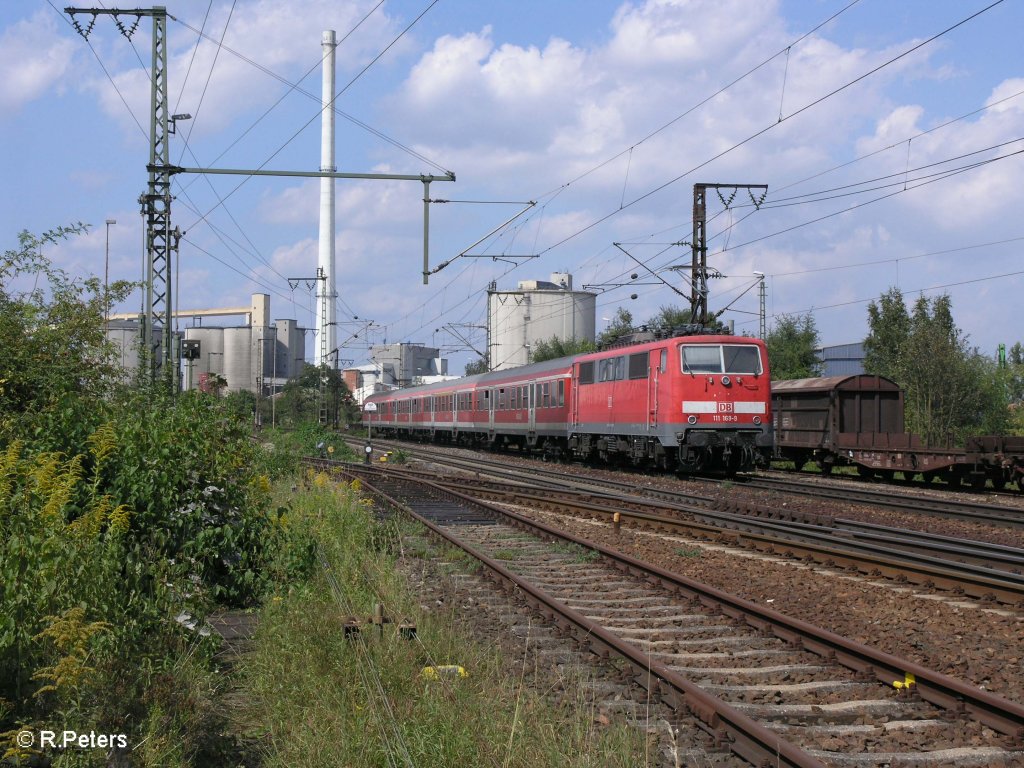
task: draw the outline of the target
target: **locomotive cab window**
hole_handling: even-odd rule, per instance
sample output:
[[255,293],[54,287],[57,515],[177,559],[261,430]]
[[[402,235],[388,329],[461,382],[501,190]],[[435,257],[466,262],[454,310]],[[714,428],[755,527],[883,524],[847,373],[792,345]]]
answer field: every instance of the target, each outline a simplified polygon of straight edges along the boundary
[[602,382],[611,381],[615,381],[624,379],[625,361],[625,356],[610,358],[598,361],[598,381]]
[[591,384],[595,381],[594,370],[595,366],[594,361],[588,361],[579,363],[578,380],[580,384]]
[[628,359],[628,377],[630,380],[648,378],[648,354],[645,352],[636,354],[630,355]]
[[762,371],[760,352],[757,346],[736,344],[722,345],[707,344],[695,345],[684,345],[680,346],[681,354],[681,367],[683,373],[704,374],[738,374],[759,375]]

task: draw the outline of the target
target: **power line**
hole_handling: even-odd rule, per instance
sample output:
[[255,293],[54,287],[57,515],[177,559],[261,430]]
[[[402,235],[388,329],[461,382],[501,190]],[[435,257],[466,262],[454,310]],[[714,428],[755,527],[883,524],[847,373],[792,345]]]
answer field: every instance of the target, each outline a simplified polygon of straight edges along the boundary
[[[343,88],[333,97],[329,105],[320,109],[257,167],[257,170],[261,170],[293,141],[323,113],[324,109],[333,108],[337,98],[349,88],[363,74],[406,34],[439,0],[433,0],[430,4],[408,25],[365,67]],[[190,225],[189,229],[203,221],[250,180],[254,177],[248,175],[237,185],[216,205]]]
[[1004,2],[1004,0],[996,0],[993,3],[950,26],[864,73],[763,128],[688,170],[648,191],[621,207],[612,211],[542,250],[538,255],[542,255],[588,231],[626,209],[650,197],[765,134],[782,124],[798,116],[898,61],[940,38]]
[[[170,18],[203,38],[221,46],[224,50],[285,85],[289,86],[290,91],[294,90],[318,102],[320,97],[300,87],[298,83],[294,83],[252,59],[226,45],[222,45],[199,29],[171,15]],[[388,136],[379,130],[333,106],[335,113],[348,121],[415,158],[443,172],[449,172],[445,168],[415,150]],[[434,1],[394,40],[374,59],[373,63],[391,47],[414,25],[439,1]],[[343,42],[353,32],[382,4],[382,0],[343,38],[339,42]],[[362,72],[347,85],[345,89],[352,85]],[[308,71],[302,79],[309,75]]]
[[[190,137],[196,123],[206,96],[220,53],[221,49],[220,45],[218,45],[206,80],[197,105],[194,112],[184,139],[186,143]],[[232,4],[230,9],[222,31],[220,43],[222,43],[227,32],[238,0],[232,0]],[[179,159],[184,156],[184,147]],[[195,49],[198,50],[198,44]]]
[[[797,116],[916,51],[963,25],[1003,2],[1003,0],[997,0],[991,4],[884,62],[843,85],[835,89],[778,120],[687,171],[649,191],[603,216],[542,250],[534,250],[539,255],[543,255],[560,246],[609,219],[621,211],[634,205],[649,197],[766,133],[780,124]],[[553,191],[555,195],[560,194],[568,184]],[[607,161],[587,172],[591,172],[611,161]],[[852,6],[846,6],[841,13]],[[692,109],[680,116],[691,113]],[[615,157],[620,157],[626,150]]]

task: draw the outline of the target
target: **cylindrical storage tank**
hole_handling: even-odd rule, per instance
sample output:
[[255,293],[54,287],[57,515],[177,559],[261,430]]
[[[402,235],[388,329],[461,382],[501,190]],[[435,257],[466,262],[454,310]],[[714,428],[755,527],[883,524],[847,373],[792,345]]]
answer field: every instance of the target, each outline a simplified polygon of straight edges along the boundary
[[[491,343],[491,370],[501,370],[531,363],[531,349],[537,342],[550,340],[554,337],[564,340],[595,340],[596,294],[584,291],[573,291],[551,281],[521,281],[517,291],[500,291],[492,290],[488,292],[488,320]],[[571,276],[559,274],[565,284],[571,286]]]
[[124,371],[124,375],[127,380],[139,368],[139,350],[141,346],[140,329],[140,323],[133,321],[124,321],[112,320],[107,322],[106,336],[117,348],[117,360]]
[[[201,374],[209,374],[213,373],[223,375],[224,365],[224,329],[219,327],[194,327],[185,329],[185,340],[200,340],[200,357],[192,362],[192,388],[198,388]],[[187,383],[188,371],[186,367],[185,377]]]
[[594,341],[595,334],[596,294],[579,291],[541,291],[530,292],[531,306],[530,321],[527,327],[527,342],[532,344],[538,341],[547,341],[554,337],[566,340],[576,339]]
[[250,326],[223,328],[223,374],[226,380],[228,391],[252,390],[254,386],[252,379],[252,331]]

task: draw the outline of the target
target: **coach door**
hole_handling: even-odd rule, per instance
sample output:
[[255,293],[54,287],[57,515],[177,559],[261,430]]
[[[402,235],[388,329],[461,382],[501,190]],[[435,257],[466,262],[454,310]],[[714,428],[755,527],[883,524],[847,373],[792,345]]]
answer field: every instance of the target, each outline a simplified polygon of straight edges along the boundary
[[[571,378],[571,401],[570,422],[573,427],[577,427],[579,423],[578,413],[580,397],[579,398],[580,364],[575,362]],[[590,363],[592,371],[593,363]]]
[[531,383],[525,387],[527,401],[528,425],[528,431],[532,433],[536,432],[536,418],[535,414],[536,402],[536,383]]
[[497,395],[497,388],[491,388],[486,390],[488,407],[488,421],[489,437],[493,436],[495,423],[494,419]]

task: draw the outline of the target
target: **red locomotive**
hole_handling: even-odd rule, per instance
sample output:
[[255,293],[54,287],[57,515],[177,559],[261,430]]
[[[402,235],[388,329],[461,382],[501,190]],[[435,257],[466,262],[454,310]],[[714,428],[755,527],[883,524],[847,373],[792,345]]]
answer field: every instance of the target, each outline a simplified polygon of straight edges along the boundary
[[545,459],[570,457],[683,471],[747,471],[770,460],[773,446],[770,379],[764,342],[754,338],[712,335],[675,337],[633,344],[450,381],[375,394],[364,402],[363,423],[384,435],[492,447],[515,446],[525,451],[541,451]]

